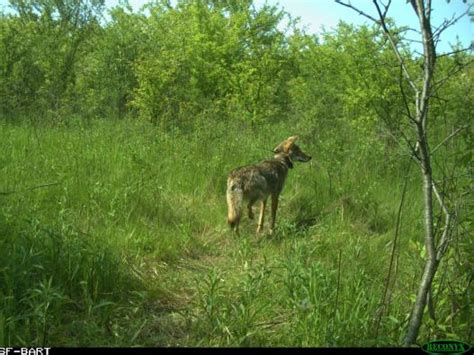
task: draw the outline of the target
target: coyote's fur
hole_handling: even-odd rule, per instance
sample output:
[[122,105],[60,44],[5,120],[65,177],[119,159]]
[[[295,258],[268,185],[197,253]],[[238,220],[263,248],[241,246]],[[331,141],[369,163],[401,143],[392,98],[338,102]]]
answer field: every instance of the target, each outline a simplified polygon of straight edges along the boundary
[[293,168],[293,161],[308,162],[312,157],[304,153],[295,143],[297,136],[293,136],[280,143],[273,151],[275,154],[273,159],[266,160],[258,164],[241,167],[235,169],[229,174],[227,182],[227,190],[226,194],[228,207],[228,222],[231,228],[239,235],[239,224],[241,217],[241,212],[244,201],[247,202],[248,214],[249,218],[253,219],[254,215],[252,209],[253,204],[260,200],[260,215],[258,223],[257,233],[262,231],[264,222],[265,209],[268,196],[271,196],[272,205],[271,208],[271,222],[270,233],[274,231],[276,214],[278,206],[278,199],[283,187],[289,169]]

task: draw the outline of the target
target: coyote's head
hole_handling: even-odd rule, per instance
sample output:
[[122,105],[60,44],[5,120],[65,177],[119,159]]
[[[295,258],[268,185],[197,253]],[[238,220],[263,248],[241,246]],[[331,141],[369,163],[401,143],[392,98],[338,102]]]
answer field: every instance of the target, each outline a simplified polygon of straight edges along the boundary
[[273,151],[276,155],[283,154],[287,155],[290,159],[292,161],[308,162],[312,157],[304,153],[295,143],[299,136],[292,136],[280,143]]

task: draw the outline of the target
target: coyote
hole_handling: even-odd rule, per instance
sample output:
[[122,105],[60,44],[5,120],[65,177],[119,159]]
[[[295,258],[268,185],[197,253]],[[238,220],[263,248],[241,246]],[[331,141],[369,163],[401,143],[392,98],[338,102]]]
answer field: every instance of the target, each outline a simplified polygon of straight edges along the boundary
[[227,182],[227,190],[226,194],[228,207],[228,223],[233,230],[239,235],[239,224],[241,217],[242,204],[247,201],[248,215],[250,219],[254,218],[252,207],[255,202],[261,201],[260,208],[260,215],[257,229],[257,233],[261,232],[263,228],[265,209],[268,196],[271,195],[272,206],[271,207],[271,222],[270,233],[273,233],[278,205],[278,199],[283,187],[289,169],[293,168],[293,161],[308,162],[312,157],[303,152],[295,143],[297,136],[292,136],[280,143],[273,151],[275,154],[273,159],[266,160],[258,164],[241,167],[237,168],[230,172]]

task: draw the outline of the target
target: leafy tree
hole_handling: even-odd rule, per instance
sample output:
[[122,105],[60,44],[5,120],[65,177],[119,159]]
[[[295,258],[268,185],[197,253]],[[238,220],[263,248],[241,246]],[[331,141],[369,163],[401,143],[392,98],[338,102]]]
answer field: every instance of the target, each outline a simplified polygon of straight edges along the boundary
[[[61,109],[67,109],[74,106],[74,85],[76,77],[76,66],[78,59],[86,49],[83,45],[93,30],[97,28],[100,15],[104,4],[103,0],[77,1],[72,1],[33,0],[29,1],[11,0],[11,6],[19,15],[4,17],[2,21],[5,30],[2,41],[8,54],[4,61],[4,71],[2,77],[6,82],[6,87],[12,87],[9,100],[19,100],[15,103],[10,103],[6,108],[10,113],[17,105],[21,107],[19,111],[30,110],[59,113]],[[12,36],[18,36],[18,41],[9,41]]]
[[288,98],[286,87],[291,73],[286,54],[285,36],[276,28],[284,13],[266,5],[260,10],[253,9],[250,2],[180,1],[175,8],[165,5],[149,6],[151,14],[148,20],[146,32],[150,35],[146,53],[136,68],[139,86],[135,93],[133,103],[143,117],[153,121],[159,121],[164,125],[172,124],[179,125],[191,121],[197,113],[211,111],[231,116],[230,119],[241,119],[248,122],[256,122],[275,117],[284,112]]
[[133,91],[138,84],[135,72],[135,65],[144,51],[144,47],[147,42],[147,36],[144,31],[145,23],[145,18],[143,14],[134,14],[129,4],[125,3],[121,6],[117,6],[109,11],[110,19],[97,33],[91,40],[89,44],[90,48],[86,55],[79,59],[76,87],[79,102],[81,106],[78,110],[87,116],[102,117],[122,117],[132,113],[130,106]]

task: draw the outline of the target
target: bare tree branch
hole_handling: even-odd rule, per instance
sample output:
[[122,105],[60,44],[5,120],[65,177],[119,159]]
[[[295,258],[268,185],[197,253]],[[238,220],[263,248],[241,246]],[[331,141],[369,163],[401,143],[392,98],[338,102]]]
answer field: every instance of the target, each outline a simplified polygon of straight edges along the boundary
[[458,16],[456,18],[454,14],[450,20],[445,19],[441,25],[433,31],[433,36],[439,38],[442,32],[443,32],[448,28],[455,24],[457,22],[462,18],[468,14],[473,6],[474,5],[470,4],[467,10]]
[[448,136],[434,148],[432,149],[430,154],[432,155],[444,144],[450,139],[452,138],[460,132],[468,127],[469,126],[461,126],[453,132]]
[[458,50],[457,50],[450,52],[439,55],[438,54],[438,59],[445,56],[449,56],[455,54],[473,50],[473,46],[472,45],[469,47],[465,48]]
[[388,12],[389,8],[391,4],[391,0],[389,0],[387,4],[388,5],[383,4],[383,1],[382,4],[384,7],[383,18],[385,18]]
[[434,83],[433,84],[433,88],[438,88],[448,81],[454,77],[454,75],[461,71],[465,68],[473,63],[474,63],[474,59],[470,59],[467,63],[462,64],[458,64],[454,66],[449,70],[448,69],[448,74],[443,78],[438,80]]
[[367,18],[376,23],[379,23],[379,21],[373,17],[366,13],[355,7],[351,4],[349,3],[345,3],[341,0],[335,0],[335,2],[339,4],[352,9],[357,12],[361,15]]
[[384,15],[381,11],[380,7],[377,0],[372,0],[375,6],[379,15],[380,20],[375,22],[380,24],[392,47],[403,69],[404,74],[408,82],[413,89],[415,93],[419,91],[415,84],[411,77],[407,68],[404,60],[393,37],[386,24]]
[[409,120],[413,123],[417,122],[411,112],[407,99],[407,97],[405,91],[403,87],[402,77],[403,73],[403,68],[401,64],[400,65],[399,84],[400,91],[402,95],[402,97],[407,114]]
[[383,31],[390,43],[398,59],[402,66],[404,74],[407,80],[414,91],[414,92],[418,92],[418,88],[416,86],[414,81],[411,77],[407,68],[404,60],[400,53],[400,52],[391,32],[389,30],[387,26],[385,21],[385,17],[388,11],[388,7],[390,6],[390,2],[385,6],[384,4],[384,12],[382,12],[377,0],[373,0],[373,2],[376,7],[379,16],[378,20],[374,17],[361,10],[349,3],[346,3],[341,0],[335,0],[335,2],[348,8],[352,9],[357,12],[361,15],[369,19],[382,27]]
[[416,144],[413,144],[407,135],[401,129],[397,129],[397,132],[405,142],[409,149],[407,151],[405,145],[404,147],[400,141],[399,137],[397,137],[392,133],[390,129],[386,131],[390,137],[394,140],[407,155],[417,163],[419,163],[419,158],[416,152],[417,148]]

